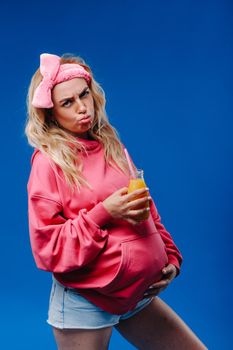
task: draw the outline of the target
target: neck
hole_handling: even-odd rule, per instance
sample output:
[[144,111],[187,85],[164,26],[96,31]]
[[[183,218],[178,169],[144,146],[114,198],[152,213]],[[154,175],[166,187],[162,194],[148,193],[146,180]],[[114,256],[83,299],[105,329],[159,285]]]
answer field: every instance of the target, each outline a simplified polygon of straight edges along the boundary
[[93,139],[89,133],[88,131],[84,133],[81,134],[77,133],[64,129],[67,133],[71,134],[72,136],[80,138],[80,139],[93,140]]

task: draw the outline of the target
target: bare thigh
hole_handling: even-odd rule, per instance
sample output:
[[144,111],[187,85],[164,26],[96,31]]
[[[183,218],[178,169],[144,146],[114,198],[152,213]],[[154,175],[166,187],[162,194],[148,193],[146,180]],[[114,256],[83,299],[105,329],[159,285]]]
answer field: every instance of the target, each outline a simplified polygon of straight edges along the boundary
[[77,329],[58,329],[53,327],[53,331],[56,341],[59,350],[107,350],[109,343],[112,331],[112,327],[108,327],[100,329],[89,330]]
[[143,350],[195,350],[204,350],[208,349],[204,345],[192,331],[170,307],[157,296],[149,305],[140,312],[129,319],[123,320],[117,325],[115,327],[126,339],[138,349]]

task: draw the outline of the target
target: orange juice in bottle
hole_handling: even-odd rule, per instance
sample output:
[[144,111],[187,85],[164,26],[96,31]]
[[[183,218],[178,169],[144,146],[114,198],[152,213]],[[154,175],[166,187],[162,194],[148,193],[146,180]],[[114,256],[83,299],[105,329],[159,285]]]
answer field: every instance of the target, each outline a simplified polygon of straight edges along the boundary
[[[143,170],[139,169],[137,169],[135,174],[136,176],[135,178],[131,178],[128,187],[128,193],[130,193],[138,189],[144,188],[147,187],[143,176]],[[134,208],[136,209],[149,208],[149,200],[144,204],[142,204]],[[144,220],[148,219],[149,215],[149,209],[148,211],[143,213],[140,217]],[[145,195],[148,196],[148,191],[147,193],[143,195],[139,195],[134,198],[134,199],[143,198]]]

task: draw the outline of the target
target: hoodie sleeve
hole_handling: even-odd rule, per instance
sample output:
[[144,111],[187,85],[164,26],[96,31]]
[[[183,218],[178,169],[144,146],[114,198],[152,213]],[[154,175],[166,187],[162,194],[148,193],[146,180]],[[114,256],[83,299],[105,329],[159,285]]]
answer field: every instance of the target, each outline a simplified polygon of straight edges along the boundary
[[161,222],[161,218],[159,214],[155,205],[154,201],[151,201],[150,208],[151,214],[156,227],[160,234],[164,242],[166,250],[168,257],[168,262],[171,264],[175,265],[177,269],[177,275],[175,276],[178,276],[180,272],[180,268],[183,259],[180,252],[174,243],[174,242],[171,236],[164,226]]
[[34,159],[28,183],[28,209],[30,240],[33,254],[37,267],[43,270],[59,273],[67,272],[81,268],[92,261],[106,245],[108,237],[108,231],[100,228],[112,219],[111,215],[107,212],[101,201],[90,210],[81,209],[75,219],[68,219],[63,216],[63,208],[57,187],[55,173],[48,158],[44,155],[40,153]]

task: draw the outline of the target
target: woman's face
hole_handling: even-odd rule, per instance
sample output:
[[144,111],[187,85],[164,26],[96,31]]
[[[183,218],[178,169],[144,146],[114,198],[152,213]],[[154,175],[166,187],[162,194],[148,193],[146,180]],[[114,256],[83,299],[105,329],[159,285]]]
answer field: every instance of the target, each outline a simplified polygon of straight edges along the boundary
[[88,138],[88,130],[90,130],[92,124],[94,119],[94,101],[91,92],[85,79],[81,78],[76,78],[60,83],[55,86],[52,91],[52,98],[54,106],[53,109],[53,116],[61,127],[73,135],[83,138]]

